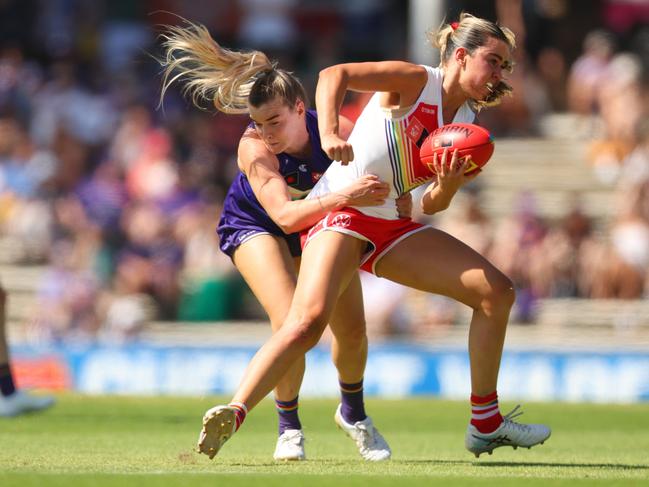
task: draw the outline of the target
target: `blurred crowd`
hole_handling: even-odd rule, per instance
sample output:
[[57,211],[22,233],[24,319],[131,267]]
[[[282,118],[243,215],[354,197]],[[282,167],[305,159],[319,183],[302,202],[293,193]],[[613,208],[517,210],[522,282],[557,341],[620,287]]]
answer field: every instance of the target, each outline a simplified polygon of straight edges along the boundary
[[[223,46],[261,49],[298,74],[312,94],[319,68],[345,60],[407,59],[407,10],[403,1],[229,0],[210,2],[99,0],[8,0],[0,3],[0,264],[48,266],[30,320],[30,334],[44,340],[128,339],[150,320],[214,320],[261,317],[240,277],[227,257],[219,252],[215,228],[225,190],[236,171],[236,142],[249,120],[195,109],[172,89],[161,105],[157,43],[158,26],[183,22],[177,15],[207,25]],[[615,216],[602,230],[576,204],[558,221],[546,221],[536,209],[533,194],[523,195],[517,209],[504,221],[493,221],[481,208],[479,187],[470,187],[458,199],[463,218],[437,218],[434,222],[487,256],[514,280],[518,290],[517,321],[534,321],[534,302],[545,297],[640,298],[649,292],[649,2],[625,1],[497,0],[493,2],[448,2],[449,18],[463,10],[497,18],[517,32],[519,46],[512,83],[518,95],[481,116],[481,122],[501,136],[538,135],[544,115],[571,112],[582,136],[593,141],[587,156],[599,178],[619,195]],[[385,333],[407,330],[412,326],[396,293],[368,280],[366,297],[374,313],[368,319]],[[430,321],[452,322],[454,315],[443,301],[428,304]],[[344,113],[357,116],[366,97],[348,98]]]

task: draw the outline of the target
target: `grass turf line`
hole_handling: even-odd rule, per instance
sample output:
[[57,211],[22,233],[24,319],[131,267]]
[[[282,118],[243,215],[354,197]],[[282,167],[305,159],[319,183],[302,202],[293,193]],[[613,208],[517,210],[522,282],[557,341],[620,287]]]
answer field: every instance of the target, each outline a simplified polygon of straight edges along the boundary
[[244,426],[213,461],[193,452],[203,412],[221,400],[213,398],[132,397],[63,395],[55,408],[44,413],[0,420],[0,486],[163,485],[223,485],[308,486],[333,485],[429,485],[434,478],[448,485],[520,485],[522,480],[532,485],[615,484],[626,485],[649,482],[649,405],[536,404],[525,404],[525,422],[545,422],[553,428],[553,434],[546,444],[529,450],[504,447],[477,460],[463,448],[463,437],[469,412],[468,403],[431,399],[367,400],[367,410],[392,447],[393,460],[377,464],[362,461],[353,442],[336,429],[333,420],[336,400],[301,400],[300,413],[307,440],[307,462],[278,464],[271,459],[276,437],[276,417],[272,401],[264,401],[248,418]]

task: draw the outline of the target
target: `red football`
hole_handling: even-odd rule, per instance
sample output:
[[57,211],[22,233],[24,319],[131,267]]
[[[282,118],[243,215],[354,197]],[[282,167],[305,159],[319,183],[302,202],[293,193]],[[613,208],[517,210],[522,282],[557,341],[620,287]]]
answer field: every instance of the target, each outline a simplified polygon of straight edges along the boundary
[[[432,132],[424,141],[420,149],[420,161],[430,172],[435,173],[432,162],[434,154],[438,154],[438,161],[443,154],[444,150],[448,149],[450,154],[457,148],[459,158],[469,157],[471,163],[465,173],[469,175],[485,165],[493,154],[494,148],[493,139],[488,130],[475,124],[459,123],[453,123],[441,127]],[[448,163],[450,163],[450,157],[448,157]]]

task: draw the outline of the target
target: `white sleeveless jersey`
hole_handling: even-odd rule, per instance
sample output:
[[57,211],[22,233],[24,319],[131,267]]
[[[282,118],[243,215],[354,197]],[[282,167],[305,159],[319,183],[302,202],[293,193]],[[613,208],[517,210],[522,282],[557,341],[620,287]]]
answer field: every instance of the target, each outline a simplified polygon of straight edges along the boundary
[[[419,148],[429,133],[443,125],[442,106],[442,87],[443,73],[441,69],[424,66],[428,73],[428,80],[417,100],[405,114],[394,118],[390,111],[380,106],[378,93],[374,94],[357,121],[349,139],[354,151],[354,160],[344,167],[339,161],[334,161],[308,195],[309,199],[340,190],[365,174],[373,174],[390,185],[390,193],[384,205],[373,207],[354,207],[366,215],[386,219],[398,219],[395,201],[399,196],[431,180],[434,175],[420,163]],[[472,123],[476,116],[467,103],[458,108],[453,123]]]

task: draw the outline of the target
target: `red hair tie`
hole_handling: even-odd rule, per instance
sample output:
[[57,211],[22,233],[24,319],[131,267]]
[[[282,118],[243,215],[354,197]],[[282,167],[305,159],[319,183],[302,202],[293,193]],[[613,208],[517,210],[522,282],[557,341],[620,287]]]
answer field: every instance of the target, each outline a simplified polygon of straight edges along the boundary
[[450,25],[454,32],[457,28],[458,28],[459,24],[458,22],[452,22]]

